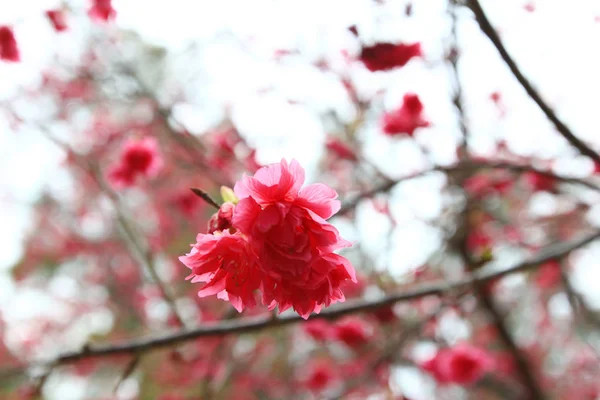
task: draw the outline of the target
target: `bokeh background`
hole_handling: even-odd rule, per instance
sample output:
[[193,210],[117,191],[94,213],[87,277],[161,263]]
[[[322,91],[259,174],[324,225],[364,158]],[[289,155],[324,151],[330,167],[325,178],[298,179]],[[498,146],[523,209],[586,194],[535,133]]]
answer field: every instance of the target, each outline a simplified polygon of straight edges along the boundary
[[[207,144],[219,129],[234,129],[262,165],[295,157],[307,171],[308,182],[325,182],[336,189],[344,203],[383,175],[394,180],[435,166],[450,166],[457,162],[457,148],[463,143],[459,116],[452,100],[456,85],[447,55],[455,40],[460,55],[457,68],[469,134],[468,149],[474,157],[495,157],[501,148],[514,159],[565,176],[596,180],[594,163],[569,146],[521,88],[481,30],[468,9],[457,6],[454,39],[448,2],[440,0],[215,1],[113,0],[117,15],[111,23],[96,23],[87,16],[88,1],[0,0],[0,24],[12,25],[23,57],[21,63],[0,63],[0,310],[5,346],[18,360],[49,358],[66,349],[76,349],[96,337],[124,336],[122,315],[106,300],[111,290],[79,280],[88,258],[39,259],[26,269],[31,243],[48,241],[53,231],[40,228],[43,201],[52,202],[50,220],[71,221],[56,231],[73,230],[93,242],[112,230],[102,198],[81,219],[69,219],[88,199],[83,192],[83,178],[69,162],[63,144],[83,154],[109,142],[153,121],[152,108],[139,99],[148,94],[169,113],[165,119],[169,130],[188,133],[191,138]],[[560,117],[584,140],[600,150],[598,107],[600,103],[600,2],[587,0],[487,1],[481,2],[512,56]],[[426,263],[441,264],[444,276],[451,279],[462,275],[453,257],[446,254],[453,195],[446,174],[434,173],[398,184],[381,201],[359,201],[352,218],[338,217],[331,221],[358,250],[348,256],[365,276],[384,275],[394,284],[406,284]],[[529,246],[547,243],[554,225],[576,224],[572,231],[600,225],[600,196],[592,190],[569,186],[560,191],[515,189],[513,201],[493,206],[506,209]],[[390,72],[370,72],[357,60],[362,46],[382,42],[421,42],[424,56]],[[414,138],[384,135],[380,115],[398,106],[406,92],[418,93],[431,126],[419,129]],[[570,282],[593,310],[600,309],[600,274],[597,264],[600,248],[596,243],[571,259]],[[214,194],[219,187],[203,182],[203,168],[221,168],[207,160],[202,168],[168,177],[158,186],[120,191],[124,202],[135,208],[155,191],[169,194],[168,185],[204,184]],[[398,367],[391,375],[390,391],[414,399],[433,399],[435,386],[427,375],[412,367]],[[44,389],[45,398],[61,400],[93,398],[88,377],[67,372],[52,374]],[[503,300],[522,304],[518,318],[533,319],[540,313],[529,293],[529,276],[517,275],[503,280]],[[488,269],[507,267],[528,257],[532,248],[498,239]],[[325,142],[332,136],[346,141],[349,129],[362,164],[355,169],[332,159]],[[185,268],[177,262],[176,253],[157,246],[161,277],[189,290]],[[157,297],[142,306],[146,328],[135,332],[157,332],[169,323],[169,308]],[[450,342],[471,337],[475,328],[461,317],[451,313],[439,321],[440,335]],[[559,290],[546,300],[548,315],[566,322],[572,313],[566,294]],[[176,248],[184,249],[203,228],[210,210],[204,210],[187,221]],[[55,33],[44,13],[47,9],[68,6],[68,31]],[[144,380],[135,374],[120,385],[114,398],[138,398]],[[94,88],[61,86],[60,82],[76,82],[78,72],[94,83]],[[237,166],[219,183],[230,184],[251,169]],[[180,301],[181,312],[194,320],[193,301]],[[523,327],[522,344],[538,340],[529,328]],[[360,109],[349,94],[347,82],[366,108]],[[160,216],[142,228],[151,237]],[[382,287],[367,290],[363,297],[378,297]],[[467,394],[459,389],[443,398],[461,398]],[[37,274],[45,262],[54,264],[50,270]],[[238,149],[237,158],[244,158],[248,151]],[[111,159],[102,155],[98,159],[108,165]],[[353,25],[359,33],[358,37],[348,29]],[[116,144],[107,153],[118,153]]]

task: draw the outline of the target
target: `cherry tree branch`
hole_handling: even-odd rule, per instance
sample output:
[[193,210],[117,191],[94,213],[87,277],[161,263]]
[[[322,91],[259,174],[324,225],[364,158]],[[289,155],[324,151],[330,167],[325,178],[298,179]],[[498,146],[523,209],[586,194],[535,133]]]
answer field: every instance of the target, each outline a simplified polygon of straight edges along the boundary
[[449,166],[439,166],[398,178],[394,179],[389,179],[367,191],[361,193],[345,203],[336,215],[344,215],[350,212],[362,201],[371,198],[380,193],[384,193],[388,192],[398,184],[402,182],[422,177],[433,172],[453,173],[467,171],[475,172],[480,169],[496,169],[505,170],[516,173],[534,172],[542,176],[552,178],[559,182],[570,184],[574,184],[586,187],[592,190],[600,192],[600,185],[580,178],[561,176],[549,171],[539,169],[529,165],[517,164],[501,161],[492,161],[468,160]]
[[[120,354],[137,354],[171,346],[199,338],[258,332],[265,330],[299,323],[304,321],[299,315],[290,314],[274,318],[270,315],[260,317],[223,321],[210,325],[206,325],[191,329],[185,329],[156,336],[144,337],[118,342],[85,346],[83,349],[64,353],[53,360],[37,364],[55,366],[64,365],[88,358],[108,357]],[[349,301],[337,307],[333,307],[311,316],[311,319],[321,319],[334,320],[350,314],[373,311],[396,303],[409,301],[428,296],[438,296],[470,290],[476,281],[482,283],[495,280],[511,274],[525,271],[545,262],[554,259],[564,257],[570,253],[600,238],[600,230],[587,236],[570,242],[561,242],[548,246],[536,255],[525,261],[503,270],[477,272],[466,278],[454,282],[438,281],[421,285],[416,288],[403,290],[396,293],[389,294],[377,300],[363,300]],[[19,372],[11,371],[0,372],[0,376],[14,375]]]
[[467,0],[467,4],[473,12],[482,32],[486,35],[500,54],[512,73],[531,98],[553,124],[561,135],[574,147],[582,154],[587,156],[597,163],[600,163],[600,155],[575,135],[567,125],[558,117],[554,111],[544,100],[532,84],[524,75],[506,49],[499,36],[493,27],[478,0]]
[[522,379],[529,393],[530,400],[543,400],[545,396],[533,373],[526,356],[522,353],[514,339],[508,327],[505,323],[501,314],[497,308],[490,293],[486,291],[486,288],[481,286],[478,281],[476,288],[480,300],[487,312],[490,316],[502,342],[507,348],[513,356]]
[[[514,340],[508,327],[504,322],[495,305],[491,293],[486,290],[485,284],[476,278],[473,287],[480,303],[492,319],[500,338],[504,345],[512,354],[522,380],[532,400],[541,400],[545,397],[540,387],[528,364],[527,360]],[[459,124],[463,138],[463,143],[458,154],[460,161],[469,163],[472,159],[468,151],[469,130],[466,121],[465,110],[463,106],[462,89],[458,66],[459,51],[458,46],[458,17],[456,13],[456,4],[451,0],[448,6],[452,21],[452,46],[449,60],[452,67],[455,89],[453,101],[459,117]],[[456,233],[458,241],[454,243],[463,260],[467,272],[473,271],[477,263],[472,258],[468,248],[467,238],[469,237],[471,228],[471,211],[476,207],[479,200],[469,195],[466,189],[466,180],[473,176],[476,171],[463,170],[456,178],[466,197],[466,203],[459,217],[458,226]]]
[[448,1],[448,11],[451,21],[451,34],[449,51],[447,56],[450,66],[452,82],[454,86],[454,91],[452,97],[452,101],[459,117],[458,122],[459,128],[461,132],[463,140],[459,150],[459,156],[468,157],[468,145],[469,135],[464,107],[464,92],[458,66],[461,51],[459,47],[458,30],[458,23],[457,6],[454,0]]

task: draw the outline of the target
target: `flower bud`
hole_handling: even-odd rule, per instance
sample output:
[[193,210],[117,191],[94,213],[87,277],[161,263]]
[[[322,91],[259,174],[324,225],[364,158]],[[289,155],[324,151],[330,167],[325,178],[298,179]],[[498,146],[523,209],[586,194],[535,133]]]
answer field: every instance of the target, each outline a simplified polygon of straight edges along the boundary
[[208,233],[212,234],[217,231],[221,231],[229,229],[232,234],[236,231],[232,226],[233,211],[235,207],[234,203],[228,202],[224,202],[221,206],[219,210],[210,218],[208,226]]

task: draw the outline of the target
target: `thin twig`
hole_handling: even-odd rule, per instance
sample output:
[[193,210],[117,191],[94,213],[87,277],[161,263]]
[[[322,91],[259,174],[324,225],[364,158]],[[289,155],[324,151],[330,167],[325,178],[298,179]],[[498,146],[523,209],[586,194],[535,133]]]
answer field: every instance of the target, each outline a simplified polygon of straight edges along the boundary
[[462,134],[463,140],[460,151],[459,158],[461,153],[466,156],[468,151],[468,144],[469,136],[464,108],[464,94],[463,87],[459,72],[458,65],[460,54],[458,35],[458,17],[456,8],[455,0],[449,0],[448,10],[452,22],[451,27],[451,41],[448,59],[450,63],[454,87],[454,91],[452,99],[454,105],[459,115],[458,121],[460,130]]
[[499,36],[491,24],[478,0],[467,0],[470,8],[473,12],[482,32],[489,38],[512,73],[531,98],[554,125],[559,133],[574,147],[582,154],[587,156],[600,165],[600,155],[575,135],[565,123],[561,121],[554,111],[544,100],[528,79],[524,75],[506,49]]
[[570,281],[564,264],[561,259],[560,266],[561,280],[572,311],[575,324],[579,318],[585,326],[586,332],[582,332],[581,339],[586,346],[591,350],[600,362],[600,353],[597,347],[590,341],[588,336],[589,332],[588,328],[597,329],[600,327],[600,323],[583,299],[576,291],[573,287]]
[[564,266],[562,261],[560,264],[561,280],[571,306],[575,315],[579,312],[584,321],[589,325],[595,327],[593,328],[600,331],[600,321],[593,311],[590,308],[586,301],[580,293],[578,293],[571,283],[565,266]]
[[136,354],[130,361],[126,366],[119,378],[113,390],[113,394],[116,394],[119,388],[122,384],[135,370],[139,364],[139,363],[141,359],[141,355],[140,354]]
[[189,188],[192,192],[203,200],[208,204],[216,208],[217,210],[220,209],[220,205],[215,201],[205,192],[200,189],[196,188]]
[[37,383],[34,388],[34,392],[36,396],[42,396],[43,389],[45,384],[49,377],[52,373],[54,368],[56,365],[56,363],[52,363],[52,364],[48,366],[47,370],[39,377]]

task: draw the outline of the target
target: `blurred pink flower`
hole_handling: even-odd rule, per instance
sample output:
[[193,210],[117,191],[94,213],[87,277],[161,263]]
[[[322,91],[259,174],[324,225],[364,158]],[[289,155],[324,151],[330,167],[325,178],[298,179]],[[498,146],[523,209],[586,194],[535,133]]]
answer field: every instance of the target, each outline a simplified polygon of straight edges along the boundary
[[20,62],[20,54],[14,34],[12,28],[5,26],[0,26],[0,60],[12,62]]
[[348,346],[353,348],[361,346],[367,343],[371,337],[370,327],[366,322],[359,318],[355,317],[347,317],[338,322],[334,327],[334,337]]
[[324,390],[336,383],[338,379],[338,374],[332,363],[324,360],[314,362],[308,366],[308,375],[304,381],[305,387],[312,391],[319,392]]
[[562,278],[560,263],[556,260],[552,260],[545,263],[540,266],[535,276],[535,284],[541,289],[549,289],[554,287],[560,283]]
[[55,10],[50,10],[46,11],[46,15],[56,32],[61,32],[66,31],[68,28],[64,11],[59,9]]
[[412,44],[404,44],[378,43],[372,46],[363,47],[359,59],[370,71],[385,71],[404,66],[413,58],[422,56],[421,44],[417,42]]
[[415,131],[419,128],[430,126],[430,122],[425,119],[422,115],[423,109],[423,105],[417,95],[413,93],[408,93],[404,95],[403,103],[401,107],[391,112],[385,113],[382,119],[382,128],[385,134],[392,136],[402,134],[413,136]]
[[357,161],[358,158],[354,150],[348,145],[338,138],[332,137],[328,137],[326,141],[326,146],[327,150],[339,158],[351,161]]
[[116,11],[112,5],[112,0],[92,0],[92,5],[87,14],[95,21],[108,22],[112,20],[116,17]]
[[138,176],[143,176],[148,178],[156,176],[162,167],[163,162],[158,152],[158,142],[153,137],[147,137],[141,140],[130,140],[126,142],[121,153],[119,163],[110,170],[108,177],[112,184],[118,187],[127,187],[133,185]]
[[426,371],[432,374],[437,381],[442,384],[447,383],[453,383],[463,385],[469,385],[475,383],[494,367],[495,360],[486,352],[469,344],[462,343],[453,347],[439,350],[434,357],[421,364],[421,367]]

